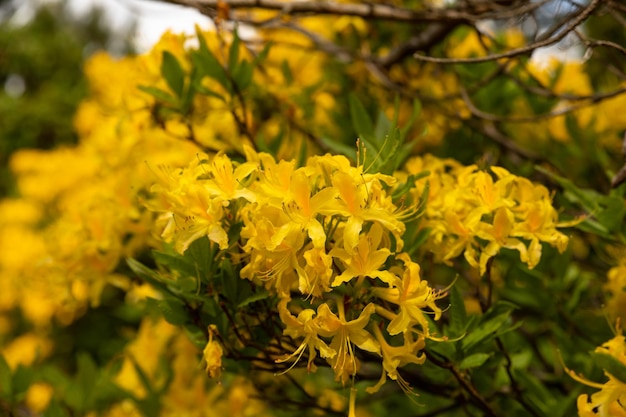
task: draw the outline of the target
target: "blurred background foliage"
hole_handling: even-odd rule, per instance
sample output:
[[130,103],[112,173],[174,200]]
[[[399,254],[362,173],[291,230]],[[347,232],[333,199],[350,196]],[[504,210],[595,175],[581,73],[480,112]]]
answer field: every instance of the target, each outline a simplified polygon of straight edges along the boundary
[[94,8],[87,14],[79,16],[69,12],[66,2],[23,2],[11,0],[1,0],[0,5],[0,98],[0,182],[0,196],[15,195],[15,185],[8,167],[8,162],[12,153],[21,148],[51,149],[58,146],[76,144],[77,136],[73,126],[73,118],[79,102],[89,93],[83,70],[83,61],[96,51],[105,50],[117,55],[125,55],[133,52],[131,41],[132,29],[113,32],[105,20],[101,9]]

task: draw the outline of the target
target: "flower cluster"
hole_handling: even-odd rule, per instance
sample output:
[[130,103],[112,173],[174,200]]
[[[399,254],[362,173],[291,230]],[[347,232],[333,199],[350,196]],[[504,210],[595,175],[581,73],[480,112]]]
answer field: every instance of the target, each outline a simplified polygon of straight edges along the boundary
[[[580,417],[588,417],[603,416],[622,417],[626,416],[626,410],[623,405],[626,403],[626,383],[623,372],[617,377],[611,374],[610,370],[604,370],[604,374],[609,380],[602,384],[587,380],[587,379],[576,374],[572,370],[567,370],[568,374],[577,381],[588,386],[599,389],[600,390],[590,396],[585,394],[579,396],[577,402],[578,411]],[[622,335],[620,326],[618,324],[617,329],[618,334],[613,338],[602,345],[596,348],[595,353],[609,356],[618,362],[616,366],[626,369],[626,338]]]
[[[152,187],[153,197],[148,206],[159,213],[160,235],[182,254],[195,239],[205,236],[221,250],[243,265],[240,276],[277,295],[279,316],[285,327],[284,334],[297,341],[294,351],[276,359],[279,363],[298,360],[307,353],[309,370],[315,369],[316,358],[325,359],[332,368],[338,381],[345,383],[359,371],[358,351],[370,352],[381,358],[383,372],[380,382],[371,390],[376,391],[388,377],[406,386],[397,369],[409,363],[422,363],[425,340],[435,337],[430,330],[428,314],[437,320],[443,312],[436,302],[446,292],[434,290],[421,276],[420,267],[403,249],[407,222],[415,220],[420,198],[426,186],[430,184],[427,206],[420,225],[431,230],[424,249],[434,253],[438,261],[447,262],[463,253],[469,264],[484,271],[487,261],[503,247],[519,250],[522,260],[533,268],[541,257],[541,242],[547,242],[563,250],[568,238],[556,230],[556,213],[546,188],[509,173],[504,168],[492,167],[496,180],[487,172],[429,156],[410,160],[405,171],[393,176],[364,172],[362,166],[352,166],[346,157],[327,155],[310,157],[302,167],[296,167],[295,161],[276,161],[271,155],[246,148],[246,160],[238,164],[225,154],[199,155],[187,168],[163,171],[159,182]],[[427,169],[431,175],[415,180],[401,193],[399,177],[408,179]],[[238,224],[241,229],[236,237],[232,232]]]
[[[407,363],[421,363],[424,359],[420,352],[426,338],[431,337],[427,313],[439,318],[442,311],[434,302],[445,294],[433,289],[421,278],[419,265],[402,252],[405,222],[413,214],[393,201],[392,194],[397,182],[393,176],[365,173],[361,166],[353,167],[346,157],[328,155],[309,158],[303,167],[297,168],[294,161],[276,161],[271,155],[247,150],[247,161],[237,164],[224,154],[199,157],[185,169],[166,172],[161,181],[153,187],[154,198],[148,206],[161,212],[162,238],[172,241],[179,251],[184,252],[193,240],[205,235],[222,250],[242,251],[237,255],[244,265],[240,275],[269,290],[279,298],[278,311],[285,328],[284,333],[300,343],[293,352],[277,359],[279,363],[299,359],[308,352],[308,369],[314,369],[317,355],[327,360],[339,381],[346,382],[359,370],[358,350],[374,353],[383,359],[382,383],[388,377],[402,381],[396,368]],[[230,226],[242,222],[239,242],[228,241]],[[402,342],[392,347],[378,328],[384,325],[389,336],[400,335]]]
[[[542,242],[548,243],[563,253],[569,240],[566,235],[558,231],[558,214],[553,205],[548,189],[525,178],[513,175],[503,168],[494,166],[490,168],[491,173],[478,169],[476,165],[464,166],[453,160],[442,160],[427,155],[407,161],[407,171],[413,175],[428,169],[429,196],[425,214],[421,226],[430,230],[428,241],[424,248],[434,254],[436,261],[448,262],[462,254],[470,265],[479,269],[481,275],[485,273],[487,264],[502,248],[518,250],[521,260],[531,268],[535,267],[541,258]],[[415,190],[418,194],[422,192],[427,183],[423,181]]]

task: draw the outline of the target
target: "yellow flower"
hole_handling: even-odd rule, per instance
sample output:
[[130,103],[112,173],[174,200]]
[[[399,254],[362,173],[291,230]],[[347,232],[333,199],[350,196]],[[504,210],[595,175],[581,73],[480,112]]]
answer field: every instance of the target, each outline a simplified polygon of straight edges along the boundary
[[303,337],[305,338],[294,352],[276,361],[276,362],[281,363],[296,357],[294,363],[289,369],[295,366],[308,347],[308,364],[307,369],[310,371],[315,370],[314,361],[318,350],[323,358],[331,358],[336,355],[336,351],[328,346],[319,336],[320,330],[315,319],[312,317],[316,314],[314,310],[308,309],[302,310],[296,318],[287,310],[287,305],[290,300],[285,298],[279,302],[278,309],[281,320],[286,327],[283,333],[291,338],[296,339]]
[[392,346],[388,344],[378,326],[373,326],[374,335],[380,344],[382,353],[383,361],[382,366],[383,368],[381,377],[379,381],[375,386],[367,388],[367,392],[372,393],[376,393],[386,381],[387,376],[393,380],[397,381],[404,391],[409,391],[408,383],[398,374],[397,368],[401,367],[410,363],[417,364],[423,364],[426,358],[424,354],[418,355],[418,352],[425,347],[424,336],[419,336],[415,341],[413,338],[413,333],[409,331],[404,332],[404,344],[401,346]]
[[54,390],[52,386],[46,383],[39,382],[31,385],[28,389],[26,393],[26,404],[29,409],[37,413],[41,413],[47,408],[50,401],[53,395]]
[[206,364],[205,371],[210,378],[219,378],[222,371],[222,362],[223,350],[220,343],[212,339],[217,330],[215,326],[211,325],[208,329],[209,335],[209,340],[203,351],[203,359]]
[[375,305],[371,303],[364,308],[358,318],[347,322],[345,316],[345,311],[343,302],[337,303],[339,317],[332,312],[326,303],[321,304],[318,308],[316,322],[319,327],[319,334],[325,337],[333,337],[329,347],[337,353],[330,358],[330,363],[335,373],[336,379],[345,384],[350,377],[355,375],[358,370],[359,364],[354,352],[354,345],[366,351],[380,354],[380,345],[369,332],[363,328],[369,324],[370,317],[375,311]]
[[[590,417],[594,416],[607,417],[626,417],[626,411],[623,404],[626,404],[626,383],[616,378],[605,370],[604,373],[609,380],[603,384],[590,381],[583,377],[566,368],[566,372],[574,379],[583,384],[599,389],[599,391],[589,396],[584,394],[578,397],[577,405],[580,417]],[[596,348],[595,352],[610,355],[626,366],[626,338],[622,335],[618,335],[613,338],[602,345]],[[621,329],[618,322],[616,329],[621,334]]]
[[396,209],[384,196],[378,178],[387,181],[388,177],[380,175],[376,177],[370,176],[370,183],[367,177],[354,176],[344,171],[336,171],[332,178],[332,184],[337,190],[340,198],[330,214],[338,214],[348,218],[344,225],[343,240],[343,246],[348,251],[352,251],[358,245],[360,232],[365,221],[379,223],[400,238],[405,229],[405,224],[400,220],[401,214],[395,213]]
[[379,270],[383,265],[391,253],[388,248],[378,248],[382,238],[383,230],[379,224],[373,224],[369,232],[360,236],[358,243],[352,253],[337,247],[330,251],[330,255],[340,259],[346,266],[345,270],[339,276],[335,277],[331,285],[335,287],[349,281],[354,277],[365,278],[363,277],[378,278],[391,285],[394,275],[388,271],[384,270]]
[[373,291],[374,296],[390,302],[399,306],[400,312],[392,319],[387,328],[390,335],[395,335],[407,331],[415,324],[419,324],[421,328],[421,332],[427,337],[429,336],[428,322],[424,314],[423,308],[430,308],[434,314],[436,321],[441,316],[442,310],[436,305],[435,301],[445,295],[441,292],[434,291],[427,282],[420,279],[420,268],[418,264],[411,261],[407,254],[403,253],[396,256],[404,262],[405,268],[402,277],[394,276],[393,280],[389,288],[375,288]]
[[234,168],[230,159],[225,154],[217,154],[210,165],[210,170],[211,180],[202,183],[210,195],[221,200],[223,205],[227,206],[232,199],[243,198],[253,203],[256,199],[255,194],[251,191],[243,186],[243,184],[248,176],[256,170],[256,164],[252,163],[244,163]]
[[306,264],[302,273],[299,274],[299,289],[301,293],[311,295],[314,297],[321,297],[323,293],[331,290],[330,285],[330,280],[333,274],[333,261],[332,257],[324,251],[324,249],[314,247],[303,254]]
[[34,333],[26,333],[14,339],[2,348],[1,352],[11,369],[15,369],[18,365],[29,366],[41,359],[48,356],[53,347],[52,342],[44,337]]
[[336,190],[330,187],[319,190],[312,197],[311,192],[311,182],[302,169],[298,170],[293,173],[293,177],[291,181],[291,194],[294,200],[285,204],[284,209],[292,221],[299,224],[307,232],[315,248],[323,248],[326,243],[326,236],[322,224],[316,217],[334,199],[337,194]]

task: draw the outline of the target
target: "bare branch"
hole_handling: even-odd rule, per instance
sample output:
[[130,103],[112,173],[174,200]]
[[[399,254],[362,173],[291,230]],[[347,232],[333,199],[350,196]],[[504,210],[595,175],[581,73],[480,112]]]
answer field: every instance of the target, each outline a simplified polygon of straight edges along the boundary
[[193,8],[211,17],[215,17],[218,4],[222,5],[231,10],[260,8],[260,9],[277,11],[284,15],[335,15],[359,17],[370,19],[415,23],[419,23],[448,21],[475,22],[481,20],[504,19],[516,17],[529,12],[539,7],[548,0],[543,0],[539,2],[522,2],[516,7],[503,7],[496,2],[483,2],[476,4],[470,4],[464,8],[422,9],[418,10],[403,8],[385,4],[365,3],[340,3],[329,1],[309,1],[287,2],[279,0],[157,0],[164,2]]
[[447,22],[443,23],[435,23],[429,26],[422,31],[401,44],[392,49],[387,55],[377,60],[383,68],[387,68],[411,55],[417,51],[426,50],[434,46],[442,40],[457,27],[458,22]]
[[514,49],[509,51],[497,54],[491,54],[483,57],[469,58],[439,58],[415,54],[414,57],[421,61],[445,64],[480,63],[492,61],[505,58],[510,58],[531,53],[536,49],[552,45],[564,39],[567,34],[571,32],[592,14],[595,9],[600,5],[601,0],[593,0],[584,10],[563,29],[563,31],[554,36],[527,45],[523,47]]
[[589,99],[573,105],[549,112],[530,116],[511,117],[501,116],[485,112],[477,108],[475,104],[471,100],[466,90],[461,88],[461,94],[464,102],[472,114],[476,117],[494,122],[522,123],[533,122],[545,119],[561,116],[569,113],[617,96],[626,92],[626,86],[606,93],[593,95]]

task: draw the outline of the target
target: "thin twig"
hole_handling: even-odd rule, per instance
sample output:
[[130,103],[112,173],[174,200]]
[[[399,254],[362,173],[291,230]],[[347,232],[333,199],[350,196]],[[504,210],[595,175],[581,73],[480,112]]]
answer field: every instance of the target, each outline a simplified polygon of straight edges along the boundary
[[518,56],[525,55],[530,53],[537,49],[555,44],[564,39],[567,34],[571,32],[592,14],[595,9],[599,6],[601,0],[593,0],[590,4],[557,35],[549,38],[528,44],[528,45],[505,52],[496,54],[490,54],[482,57],[466,58],[441,58],[415,54],[414,57],[418,60],[428,62],[444,64],[463,64],[482,63],[507,58],[512,58]]
[[415,23],[450,21],[456,21],[475,22],[481,20],[507,19],[527,13],[537,8],[541,3],[526,3],[516,8],[498,8],[496,2],[482,3],[481,7],[451,8],[439,8],[415,10],[385,4],[365,3],[341,3],[329,1],[309,1],[287,2],[279,0],[158,0],[168,3],[195,8],[202,13],[214,18],[217,13],[218,3],[231,10],[244,9],[260,9],[277,11],[284,15],[296,16],[301,15],[336,15],[360,17],[370,19]]

